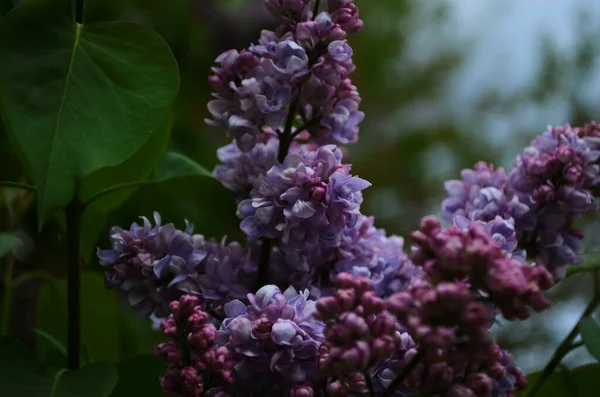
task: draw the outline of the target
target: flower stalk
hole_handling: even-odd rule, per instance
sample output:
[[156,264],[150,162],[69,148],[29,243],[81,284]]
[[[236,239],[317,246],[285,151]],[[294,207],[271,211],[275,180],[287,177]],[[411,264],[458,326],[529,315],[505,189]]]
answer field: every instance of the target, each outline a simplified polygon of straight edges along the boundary
[[80,325],[81,319],[81,279],[80,256],[80,244],[81,224],[82,206],[76,199],[65,209],[67,230],[67,311],[68,315],[67,334],[67,356],[68,368],[73,371],[79,368],[80,364],[80,357],[81,335]]

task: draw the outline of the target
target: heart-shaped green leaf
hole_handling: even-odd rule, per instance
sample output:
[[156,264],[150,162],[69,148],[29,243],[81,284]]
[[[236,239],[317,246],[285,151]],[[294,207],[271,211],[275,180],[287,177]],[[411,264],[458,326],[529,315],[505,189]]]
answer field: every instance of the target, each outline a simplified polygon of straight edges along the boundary
[[177,93],[179,81],[176,62],[168,46],[160,36],[150,29],[130,23],[108,22],[87,25],[77,24],[73,19],[71,0],[28,0],[10,11],[0,25],[0,90],[8,129],[26,159],[26,165],[37,188],[40,225],[56,210],[68,204],[75,195],[79,181],[96,170],[121,164],[139,150],[156,129]]
[[113,365],[99,362],[88,365],[72,373],[62,370],[54,375],[48,374],[44,367],[36,361],[33,355],[19,340],[6,336],[0,336],[0,389],[2,397],[108,397],[117,383],[118,375]]
[[[156,166],[167,150],[172,124],[172,115],[169,110],[160,126],[147,142],[131,157],[123,163],[116,166],[103,168],[87,176],[82,182],[80,190],[80,197],[85,203],[98,193],[115,186],[147,179],[152,173]],[[108,213],[116,208],[135,192],[134,187],[115,191],[97,198],[87,206],[83,214],[82,225],[83,232],[80,239],[82,257],[87,263],[95,252],[96,243],[101,232],[106,229],[106,221]]]

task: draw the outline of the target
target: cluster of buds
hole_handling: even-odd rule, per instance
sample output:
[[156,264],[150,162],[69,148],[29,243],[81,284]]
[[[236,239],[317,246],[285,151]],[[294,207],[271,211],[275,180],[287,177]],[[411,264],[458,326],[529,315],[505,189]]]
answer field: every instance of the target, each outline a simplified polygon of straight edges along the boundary
[[209,316],[198,306],[199,300],[195,296],[184,295],[177,301],[173,301],[170,305],[171,315],[161,323],[162,332],[170,341],[156,345],[156,355],[168,363],[168,368],[161,380],[162,391],[167,395],[187,397],[197,397],[219,393],[220,397],[229,396],[219,389],[232,383],[232,365],[229,350],[223,347],[216,347],[217,341],[217,329],[209,322]]

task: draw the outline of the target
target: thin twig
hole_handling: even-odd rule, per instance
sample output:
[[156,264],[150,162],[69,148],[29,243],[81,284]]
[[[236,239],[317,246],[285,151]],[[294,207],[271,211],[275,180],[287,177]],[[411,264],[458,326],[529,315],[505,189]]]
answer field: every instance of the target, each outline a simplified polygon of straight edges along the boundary
[[371,377],[369,373],[365,371],[364,376],[366,381],[368,392],[369,390],[369,396],[371,397],[375,397],[375,392],[373,382]]
[[320,0],[315,0],[315,2],[313,10],[313,21],[316,17],[320,6]]
[[18,182],[6,181],[0,181],[0,187],[16,188],[25,190],[30,191],[36,191],[36,189],[34,186],[27,184]]
[[272,245],[272,241],[266,238],[262,240],[260,252],[259,263],[257,274],[257,289],[267,284],[268,280],[268,275],[270,256],[271,249]]
[[68,366],[71,371],[77,370],[80,365],[81,327],[81,275],[79,242],[80,241],[82,206],[79,202],[74,201],[65,208],[67,223],[67,248],[68,252],[67,259],[67,323],[67,356]]
[[600,292],[599,273],[594,273],[594,295],[579,320],[567,336],[563,340],[554,353],[552,357],[543,370],[540,376],[536,380],[526,397],[534,397],[548,379],[556,369],[563,359],[573,348],[573,341],[579,333],[579,327],[581,320],[590,315],[596,308],[600,302]]
[[402,384],[402,383],[406,378],[416,367],[419,363],[426,355],[426,350],[420,350],[403,368],[381,396],[382,397],[392,397],[396,391]]
[[81,24],[83,23],[84,19],[84,10],[85,6],[84,4],[84,0],[75,0],[75,19],[76,23]]

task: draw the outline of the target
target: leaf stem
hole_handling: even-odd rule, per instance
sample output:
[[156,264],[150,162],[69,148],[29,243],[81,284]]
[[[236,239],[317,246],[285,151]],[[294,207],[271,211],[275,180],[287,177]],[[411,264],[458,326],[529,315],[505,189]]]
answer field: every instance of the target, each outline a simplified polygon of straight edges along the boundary
[[83,24],[84,20],[84,12],[85,4],[84,0],[75,0],[75,19],[76,23],[81,24]]
[[261,245],[259,261],[259,265],[257,273],[257,285],[256,290],[267,284],[268,280],[268,274],[270,254],[272,245],[271,239],[265,238],[262,241]]
[[320,6],[320,0],[315,0],[315,2],[313,10],[313,21],[316,17]]
[[0,187],[4,187],[15,188],[21,189],[29,191],[36,191],[36,189],[34,186],[27,184],[18,182],[6,181],[0,181]]
[[13,288],[12,279],[14,267],[14,256],[9,252],[7,256],[6,254],[4,273],[3,276],[3,282],[4,286],[2,302],[2,321],[0,331],[0,335],[9,333],[10,325],[10,321],[12,305],[12,292]]
[[363,375],[364,375],[367,386],[368,392],[369,390],[369,395],[370,397],[374,397],[376,396],[372,379],[367,370]]
[[554,353],[550,360],[544,368],[540,376],[536,380],[526,397],[534,397],[548,379],[559,365],[564,357],[572,350],[574,345],[573,340],[579,335],[579,326],[582,319],[590,315],[596,308],[600,302],[600,286],[599,273],[594,273],[594,294],[592,299],[586,308],[581,317],[567,336],[563,340]]
[[403,368],[381,396],[382,397],[392,397],[397,389],[401,386],[402,383],[405,379],[416,367],[426,354],[426,350],[420,350]]
[[79,242],[80,238],[81,218],[83,207],[79,202],[75,200],[65,208],[67,228],[68,269],[67,274],[67,309],[68,313],[67,336],[67,359],[69,369],[73,371],[79,368],[80,364],[80,347],[81,343],[80,324],[81,307],[80,306],[80,291],[81,285],[80,270],[80,246]]

